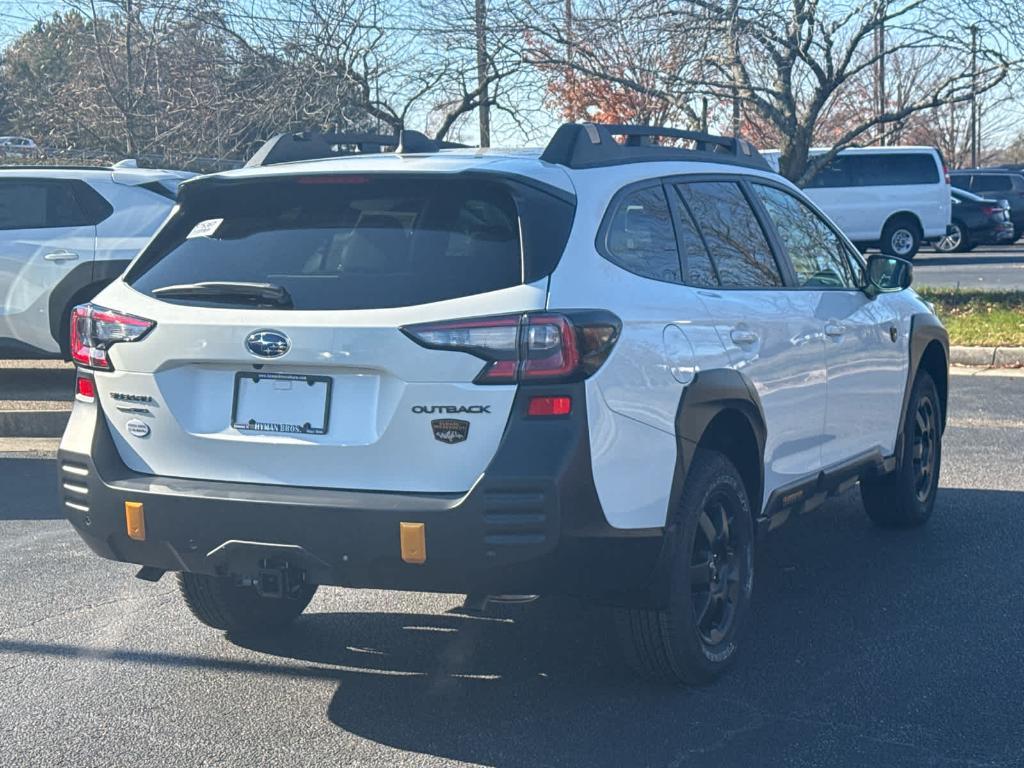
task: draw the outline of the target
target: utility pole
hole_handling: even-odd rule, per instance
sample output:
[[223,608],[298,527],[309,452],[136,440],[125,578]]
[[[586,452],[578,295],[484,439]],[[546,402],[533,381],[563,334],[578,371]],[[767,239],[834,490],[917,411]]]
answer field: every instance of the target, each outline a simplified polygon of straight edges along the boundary
[[[876,63],[875,92],[876,106],[876,114],[880,117],[887,113],[886,75],[885,70],[886,44],[884,19],[880,19],[879,24],[875,31],[874,40]],[[884,146],[887,142],[885,134],[886,128],[884,123],[879,123],[879,143]]]
[[971,167],[978,167],[979,152],[978,147],[978,124],[977,91],[977,25],[972,24],[970,28],[971,36],[971,121],[970,132],[971,154]]
[[738,13],[738,3],[733,2],[732,7],[732,15],[730,29],[732,64],[732,132],[734,136],[739,136],[740,132],[741,115],[739,91],[740,70],[739,49],[737,17]]
[[479,110],[479,121],[480,147],[490,147],[490,112],[488,78],[488,68],[486,42],[486,0],[475,0],[476,53],[477,63],[477,73],[480,103]]

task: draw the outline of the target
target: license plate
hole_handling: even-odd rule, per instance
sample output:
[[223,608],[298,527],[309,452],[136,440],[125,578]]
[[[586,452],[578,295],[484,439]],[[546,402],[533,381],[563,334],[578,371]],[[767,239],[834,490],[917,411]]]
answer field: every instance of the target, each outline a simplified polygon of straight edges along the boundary
[[274,373],[238,372],[235,377],[235,387],[232,414],[232,427],[242,431],[320,435],[327,434],[332,380],[326,376]]

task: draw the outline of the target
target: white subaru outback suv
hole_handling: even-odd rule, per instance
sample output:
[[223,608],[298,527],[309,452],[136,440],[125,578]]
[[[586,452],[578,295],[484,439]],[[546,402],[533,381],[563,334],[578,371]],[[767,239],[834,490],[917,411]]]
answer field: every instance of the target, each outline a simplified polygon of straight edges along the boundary
[[710,680],[733,660],[751,603],[755,534],[860,482],[868,515],[882,526],[912,526],[927,520],[935,503],[947,393],[947,335],[929,307],[911,291],[909,263],[877,255],[865,262],[839,231],[742,141],[660,128],[562,125],[543,152],[435,151],[429,140],[407,133],[394,153],[241,169],[185,182],[174,214],[123,276],[73,314],[72,343],[78,370],[77,401],[59,451],[61,501],[70,520],[94,552],[140,565],[145,580],[177,570],[186,603],[202,622],[224,630],[269,629],[298,617],[319,585],[502,595],[569,593],[613,606],[628,661],[646,675],[694,683]]
[[178,182],[195,174],[162,170],[140,169],[126,163],[111,168],[38,166],[15,166],[0,168],[0,356],[67,354],[70,309],[92,298],[127,266],[164,220],[172,209]]

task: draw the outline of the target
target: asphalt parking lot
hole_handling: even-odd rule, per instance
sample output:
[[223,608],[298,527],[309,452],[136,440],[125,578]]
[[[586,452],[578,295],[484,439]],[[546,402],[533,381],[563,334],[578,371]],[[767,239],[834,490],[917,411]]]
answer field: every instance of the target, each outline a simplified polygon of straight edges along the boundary
[[924,247],[914,259],[914,286],[995,290],[1024,290],[1024,244],[1019,243],[1012,246],[979,247],[973,251],[966,253],[943,254]]
[[1024,482],[1020,443],[1024,428],[1024,377],[957,376],[954,380],[941,493],[933,522],[921,531],[887,532],[871,527],[861,510],[856,490],[765,538],[757,554],[756,616],[742,659],[726,678],[707,688],[689,690],[639,683],[621,667],[604,612],[557,600],[499,608],[482,617],[458,614],[459,596],[324,590],[292,630],[273,639],[228,637],[198,625],[181,605],[171,576],[154,585],[132,579],[134,568],[93,557],[63,520],[55,501],[55,463],[49,456],[0,458],[0,766],[428,766],[478,764],[496,766],[1017,766],[1024,750],[1024,608],[1021,597],[1024,580]]

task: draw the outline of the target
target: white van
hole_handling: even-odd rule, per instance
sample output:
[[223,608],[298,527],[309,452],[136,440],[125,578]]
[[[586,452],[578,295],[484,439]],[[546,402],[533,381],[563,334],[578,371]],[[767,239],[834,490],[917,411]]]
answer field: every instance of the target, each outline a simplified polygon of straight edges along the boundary
[[[876,247],[886,253],[911,259],[917,252],[922,242],[934,241],[947,233],[951,215],[951,186],[941,153],[935,147],[921,146],[845,148],[807,184],[804,191],[861,249]],[[777,170],[779,151],[762,152],[766,160]],[[823,153],[826,149],[814,149],[811,156]]]

